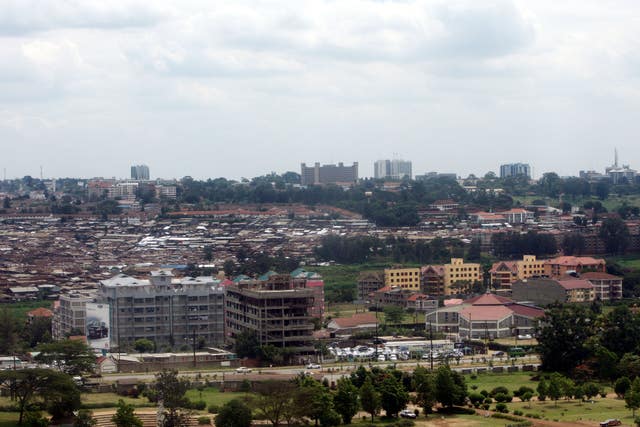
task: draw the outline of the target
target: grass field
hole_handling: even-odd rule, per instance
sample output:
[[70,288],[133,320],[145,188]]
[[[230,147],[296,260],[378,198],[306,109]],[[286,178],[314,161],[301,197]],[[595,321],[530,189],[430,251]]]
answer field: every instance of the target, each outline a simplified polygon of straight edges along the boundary
[[17,422],[19,418],[19,414],[14,412],[0,412],[0,427],[13,427],[17,425]]
[[637,256],[633,257],[629,256],[630,257],[621,257],[611,258],[607,260],[611,262],[616,262],[624,268],[635,270],[640,270],[640,260]]
[[7,309],[10,314],[16,319],[22,322],[26,321],[26,313],[36,308],[42,307],[50,309],[52,308],[52,301],[31,301],[27,302],[21,302],[4,304],[0,305],[0,310]]
[[238,398],[243,398],[247,396],[247,393],[233,392],[220,392],[218,389],[211,387],[205,388],[200,392],[199,390],[192,389],[187,392],[186,395],[191,401],[195,401],[204,400],[207,404],[207,406],[212,405],[222,405],[233,399]]

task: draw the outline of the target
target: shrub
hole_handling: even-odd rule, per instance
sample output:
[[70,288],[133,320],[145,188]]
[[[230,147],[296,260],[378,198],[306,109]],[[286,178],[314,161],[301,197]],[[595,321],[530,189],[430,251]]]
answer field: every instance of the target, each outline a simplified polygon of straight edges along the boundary
[[199,401],[190,401],[188,404],[188,409],[199,410],[203,410],[207,407],[206,402],[202,400],[197,400]]
[[487,410],[489,410],[490,406],[490,404],[488,403],[484,403],[481,405],[482,409]]
[[488,391],[487,391],[483,389],[483,390],[480,391],[480,395],[481,394],[485,397],[487,397],[489,395]]
[[471,374],[470,377],[471,380],[475,380],[477,379],[477,375],[475,374]]
[[219,413],[220,409],[220,406],[215,404],[212,404],[208,406],[208,412],[212,414],[216,414]]
[[516,397],[520,397],[526,393],[528,392],[532,394],[533,396],[534,390],[531,388],[526,386],[522,386],[515,390],[514,389],[513,395]]
[[211,421],[210,417],[204,416],[202,416],[197,419],[199,425],[211,425]]
[[472,393],[469,395],[469,399],[472,405],[477,408],[484,400],[485,399],[482,394],[478,393]]
[[510,395],[501,393],[497,393],[494,397],[495,401],[501,403],[510,402],[512,401],[512,397]]
[[506,404],[501,402],[496,404],[495,411],[502,413],[508,413],[508,409]]
[[498,386],[491,390],[490,395],[491,397],[495,397],[496,395],[501,393],[502,394],[507,395],[509,394],[509,390],[504,386]]
[[513,414],[517,416],[522,416],[523,414],[523,412],[519,410],[515,410],[514,409]]
[[528,391],[526,392],[520,396],[521,400],[525,402],[526,402],[530,401],[533,396],[533,393]]

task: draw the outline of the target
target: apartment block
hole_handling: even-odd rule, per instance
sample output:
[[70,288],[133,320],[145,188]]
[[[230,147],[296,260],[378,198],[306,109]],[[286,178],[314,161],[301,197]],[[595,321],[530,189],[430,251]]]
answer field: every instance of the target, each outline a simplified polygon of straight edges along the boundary
[[588,272],[580,275],[580,278],[587,280],[592,283],[595,289],[595,298],[601,301],[609,301],[622,299],[622,277],[617,276],[602,272]]
[[237,336],[247,330],[255,332],[258,339],[259,345],[272,345],[283,348],[290,348],[297,353],[310,353],[314,351],[313,343],[314,339],[313,335],[314,327],[312,312],[314,305],[314,290],[306,287],[301,287],[301,282],[291,279],[291,275],[281,275],[273,274],[266,281],[241,278],[226,286],[225,291],[225,322],[227,338],[233,344]]
[[545,275],[545,260],[537,260],[536,255],[524,255],[522,260],[514,261],[501,261],[494,263],[490,271],[492,288],[500,295],[510,296],[511,288],[511,284],[516,281],[532,277],[541,277]]
[[421,281],[422,291],[429,296],[443,296],[468,292],[469,287],[474,283],[482,281],[482,270],[479,263],[465,263],[463,259],[459,258],[452,258],[450,263],[441,265],[432,265],[426,266],[421,269],[422,277]]
[[549,277],[561,278],[570,273],[580,273],[584,271],[589,271],[606,272],[606,263],[604,259],[599,259],[588,257],[563,256],[550,259],[545,261],[545,275]]
[[373,293],[385,286],[385,276],[383,272],[379,271],[364,271],[359,274],[357,281],[357,299],[361,301],[365,301],[369,300],[369,296]]
[[412,162],[398,159],[386,160],[379,160],[374,163],[374,178],[379,179],[384,179],[401,180],[405,178],[412,178]]
[[421,282],[420,279],[420,268],[389,268],[384,270],[384,276],[385,286],[394,287],[411,290],[419,291]]
[[342,163],[338,163],[338,165],[328,164],[330,165],[320,165],[320,163],[315,163],[313,167],[307,167],[305,163],[301,163],[301,185],[308,185],[333,184],[352,184],[358,181],[358,163],[354,162],[352,166],[346,166]]
[[224,342],[224,289],[220,285],[220,281],[211,277],[203,277],[175,279],[169,270],[159,270],[150,272],[150,279],[140,279],[122,274],[100,282],[98,297],[99,301],[110,305],[111,347],[125,348],[131,346],[137,339],[144,338],[154,341],[157,347],[167,347],[174,348],[193,344],[193,340],[202,341],[209,346],[221,346]]
[[149,180],[150,176],[149,171],[149,167],[146,165],[134,165],[132,166],[131,167],[131,179],[136,180]]
[[61,294],[54,307],[54,312],[52,320],[52,335],[53,339],[58,340],[63,339],[70,335],[84,335],[86,326],[86,304],[93,301],[93,297],[79,293],[72,293],[68,294]]

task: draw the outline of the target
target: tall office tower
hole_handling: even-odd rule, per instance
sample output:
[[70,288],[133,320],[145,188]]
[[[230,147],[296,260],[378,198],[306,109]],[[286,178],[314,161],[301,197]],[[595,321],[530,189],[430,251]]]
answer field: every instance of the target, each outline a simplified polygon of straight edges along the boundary
[[338,163],[338,166],[332,164],[320,166],[320,163],[315,163],[313,167],[307,167],[305,163],[301,163],[301,185],[307,185],[330,184],[351,184],[357,182],[358,178],[358,163],[354,162],[352,166],[346,166],[342,163]]
[[131,166],[131,179],[136,180],[149,180],[150,175],[149,172],[149,167],[146,165],[133,165],[135,166]]
[[378,179],[386,179],[401,180],[406,177],[410,179],[412,178],[412,162],[399,159],[394,159],[392,160],[379,160],[374,163],[374,177]]
[[500,178],[504,178],[512,176],[518,176],[522,175],[528,177],[526,178],[531,178],[531,172],[529,164],[521,163],[514,163],[510,164],[504,164],[500,166]]

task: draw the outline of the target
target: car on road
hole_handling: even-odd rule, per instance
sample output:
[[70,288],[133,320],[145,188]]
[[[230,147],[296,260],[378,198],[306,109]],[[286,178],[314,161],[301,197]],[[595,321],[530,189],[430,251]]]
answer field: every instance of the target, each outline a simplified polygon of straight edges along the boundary
[[502,351],[495,351],[497,352],[493,353],[493,357],[504,357],[505,353]]
[[416,418],[416,415],[414,411],[407,409],[403,409],[405,410],[400,411],[400,416],[404,418]]
[[306,365],[306,369],[321,369],[321,365],[320,364],[308,363],[310,364]]
[[239,367],[236,369],[236,373],[251,373],[252,371],[252,369],[251,368],[243,367]]
[[621,425],[621,421],[618,419],[609,419],[600,423],[600,426],[603,427],[612,427]]

